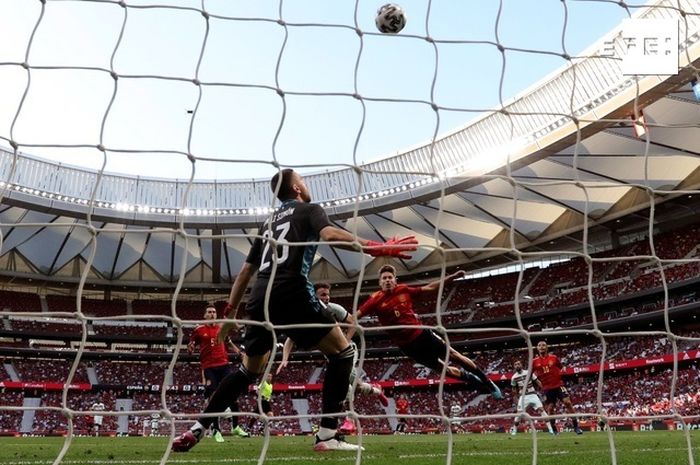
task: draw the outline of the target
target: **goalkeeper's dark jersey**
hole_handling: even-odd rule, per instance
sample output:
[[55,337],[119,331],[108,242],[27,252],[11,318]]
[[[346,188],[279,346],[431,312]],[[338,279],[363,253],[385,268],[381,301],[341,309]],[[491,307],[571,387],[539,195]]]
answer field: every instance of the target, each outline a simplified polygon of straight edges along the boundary
[[[274,274],[273,291],[277,288],[286,289],[290,286],[305,285],[313,295],[313,287],[307,278],[317,249],[317,245],[293,245],[297,243],[319,241],[319,231],[331,224],[323,208],[316,204],[301,202],[294,200],[283,201],[279,209],[272,214],[257,232],[264,239],[256,238],[246,261],[258,269],[258,276],[252,292],[257,290],[264,291],[271,277],[274,262],[278,263]],[[274,238],[278,243],[276,247],[267,239]]]

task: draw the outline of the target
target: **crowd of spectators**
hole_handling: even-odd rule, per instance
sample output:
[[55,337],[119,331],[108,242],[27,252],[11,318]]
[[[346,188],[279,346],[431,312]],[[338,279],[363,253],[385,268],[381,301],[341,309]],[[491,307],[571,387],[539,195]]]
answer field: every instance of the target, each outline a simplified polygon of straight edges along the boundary
[[17,312],[42,312],[40,298],[36,293],[19,292],[0,290],[0,311]]
[[[170,317],[172,316],[172,301],[146,300],[134,300],[131,302],[132,312],[135,315],[160,315]],[[204,311],[208,302],[181,300],[177,300],[175,308],[175,313],[177,317],[187,320],[203,320]]]
[[93,323],[92,328],[95,334],[99,335],[118,336],[141,337],[150,337],[154,338],[158,337],[162,338],[166,336],[167,332],[167,326],[163,325],[136,325],[132,324],[126,325],[110,325],[102,323],[100,324]]
[[[623,295],[663,287],[659,263],[648,259],[630,259],[635,256],[646,256],[651,254],[648,241],[642,241],[592,255],[593,260],[590,267],[583,257],[575,257],[567,261],[551,265],[543,269],[531,268],[524,271],[520,295],[515,296],[515,286],[519,272],[457,282],[457,287],[448,303],[448,311],[469,308],[475,310],[474,320],[481,320],[514,315],[514,301],[518,300],[521,312],[530,313],[580,304],[588,301],[588,279],[591,269],[593,273],[591,293],[595,303]],[[660,234],[655,237],[655,249],[660,259],[698,259],[690,262],[663,262],[666,282],[671,284],[700,276],[700,261],[697,252],[699,225],[675,232]]]
[[[84,315],[91,316],[113,316],[124,315],[128,312],[125,300],[110,300],[81,298],[81,311]],[[49,312],[77,312],[77,302],[75,296],[66,296],[50,294],[45,297]]]
[[[519,295],[515,295],[519,272],[459,281],[446,288],[441,301],[447,305],[446,313],[469,309],[477,320],[513,314],[513,301],[520,301],[520,311],[527,313],[579,304],[588,300],[588,274],[593,271],[592,287],[593,299],[598,302],[621,295],[661,287],[662,283],[659,262],[652,260],[649,239],[643,240],[593,255],[590,264],[579,255],[565,262],[553,264],[543,269],[531,268],[524,271]],[[675,231],[659,234],[654,237],[654,249],[658,258],[665,260],[696,258],[700,225],[695,225]],[[34,293],[4,291],[0,292],[3,310],[41,312],[40,297]],[[81,302],[82,312],[87,315],[104,316],[127,315],[128,304],[122,300],[104,300],[83,298]],[[671,283],[696,277],[700,272],[700,259],[694,262],[682,263],[663,261],[666,282]],[[130,302],[132,315],[160,315],[167,317],[172,315],[171,300],[140,300]],[[201,320],[204,302],[180,300],[176,304],[176,313],[181,319]],[[49,312],[76,312],[76,301],[74,296],[46,295]],[[416,299],[415,306],[418,313],[436,314],[437,295],[433,295],[422,299]],[[352,308],[354,297],[338,295],[334,300],[347,308]],[[361,296],[360,303],[368,296],[371,289],[366,289]],[[218,310],[222,310],[225,302],[215,302]],[[20,324],[18,330],[28,329]]]
[[[20,358],[15,358],[10,360],[15,371],[21,381],[44,382],[66,382],[73,361],[62,359],[51,360]],[[71,383],[88,383],[88,377],[84,363],[80,362]]]
[[13,330],[19,332],[28,332],[50,334],[62,333],[71,334],[80,334],[82,331],[82,324],[78,321],[66,319],[35,320],[17,319],[11,319],[10,324]]
[[[700,276],[698,249],[700,225],[654,236],[654,251],[661,262],[653,259],[649,240],[644,240],[594,255],[592,261],[579,257],[541,269],[532,267],[523,272],[519,294],[516,290],[519,272],[456,282],[443,290],[442,309],[437,309],[437,294],[415,302],[422,324],[437,325],[439,310],[442,325],[452,328],[448,334],[451,341],[492,337],[514,333],[498,331],[469,334],[455,331],[453,327],[467,322],[514,316],[516,300],[521,313],[526,315],[583,304],[589,301],[588,275],[592,272],[591,292],[595,305],[622,295],[631,295]],[[675,408],[684,415],[698,415],[697,368],[685,366],[678,373],[675,401],[670,400],[671,373],[666,365],[644,371],[606,373],[603,384],[603,401],[608,414],[631,416],[666,414]],[[202,382],[199,364],[181,361],[175,365],[172,380],[165,379],[168,362],[82,361],[71,382],[89,383],[88,371],[93,369],[99,384],[116,385],[194,385]],[[644,358],[654,358],[674,353],[672,341],[663,335],[621,337],[613,335],[606,336],[605,362]],[[129,307],[133,314],[171,316],[171,302],[154,300],[110,301],[83,299],[81,305],[84,314],[99,316],[127,315]],[[503,400],[451,388],[444,391],[443,405],[448,409],[451,404],[463,405],[465,417],[513,411],[514,396],[508,389]],[[73,361],[11,357],[2,361],[12,365],[20,380],[35,382],[64,382]],[[434,373],[402,357],[364,360],[363,367],[369,380],[402,380],[435,377]],[[603,347],[599,339],[593,337],[587,342],[570,342],[551,346],[565,366],[582,367],[603,362]],[[2,326],[17,333],[80,333],[82,329],[79,319],[31,319],[13,316],[2,321]],[[173,332],[167,323],[117,325],[89,321],[88,334],[115,336],[162,338]],[[672,294],[667,302],[650,299],[642,304],[629,305],[595,314],[599,321],[655,311],[697,301],[697,292]],[[411,392],[412,412],[434,416],[412,420],[413,427],[421,430],[444,427],[435,390]],[[508,374],[515,359],[526,361],[529,356],[525,349],[506,349],[468,353],[489,373]],[[569,387],[578,411],[594,412],[598,386],[596,377],[569,378]],[[547,335],[547,330],[589,324],[593,319],[589,311],[578,314],[544,316],[530,328],[534,338]],[[290,384],[307,384],[313,375],[321,373],[313,382],[322,382],[324,371],[320,363],[308,361],[291,363],[274,382]],[[356,413],[377,418],[361,418],[363,427],[373,431],[389,431],[390,426],[384,411],[372,397],[358,397],[355,401]],[[17,312],[42,311],[38,294],[0,291],[1,310]],[[66,427],[66,416],[60,411],[39,409],[35,416],[34,429],[48,433]],[[176,413],[197,413],[203,405],[202,395],[168,394],[169,409]],[[178,318],[196,320],[202,319],[203,302],[177,301],[176,312]],[[45,298],[50,312],[75,312],[75,297],[50,295]],[[160,396],[153,393],[132,393],[135,410],[161,409]],[[678,351],[700,349],[700,334],[697,330],[685,329],[674,334],[690,338],[676,341]],[[276,415],[295,416],[291,393],[280,393],[275,397]],[[299,420],[287,418],[273,421],[270,426],[274,434],[294,433],[300,430]],[[97,394],[76,392],[69,399],[69,408],[87,411]],[[5,412],[0,417],[0,430],[17,428],[23,412]],[[22,405],[24,397],[20,391],[3,392],[3,405]],[[241,412],[257,411],[256,397],[252,394],[240,399]],[[60,406],[60,392],[42,394],[42,407]],[[320,412],[320,395],[313,393],[308,396],[311,413]],[[116,394],[108,390],[102,398],[109,410],[115,408]],[[74,423],[81,429],[88,429],[90,415],[78,415]],[[28,341],[3,341],[3,347],[28,347]],[[352,296],[340,296],[335,301],[352,309]],[[373,348],[391,344],[386,339],[367,339]],[[0,381],[9,380],[9,373],[0,365]],[[142,427],[144,418],[133,420],[134,432]],[[362,324],[372,329],[377,326],[376,320],[370,318]],[[257,421],[252,432],[260,432],[264,425]],[[114,417],[107,417],[109,427],[115,427]],[[690,262],[667,261],[689,258],[698,259]],[[216,302],[217,309],[222,313],[224,302]],[[192,326],[185,327],[185,342]]]
[[155,384],[160,385],[164,383],[164,378],[168,365],[166,362],[121,362],[109,360],[95,362],[94,366],[99,384],[121,385],[144,384]]
[[[656,366],[630,371],[606,373],[600,386],[596,375],[567,377],[567,386],[577,412],[592,415],[600,413],[596,402],[599,386],[602,392],[602,408],[606,415],[630,417],[672,414],[674,406],[682,416],[700,415],[700,390],[696,383],[700,372],[696,365],[685,365],[677,372],[674,399],[671,403],[671,387],[673,372],[671,368]],[[492,414],[513,414],[517,394],[510,388],[503,388],[504,398],[496,401],[492,396],[454,386],[446,386],[441,397],[436,387],[420,389],[397,388],[394,392],[386,392],[390,396],[406,395],[410,400],[410,414],[426,416],[409,420],[409,431],[444,431],[451,406],[458,405],[461,409],[459,416],[467,426],[472,423],[485,424],[485,420],[470,420],[470,418]],[[305,393],[276,391],[273,398],[274,416],[283,418],[270,421],[271,434],[299,434],[301,427],[293,402],[293,397],[301,395],[308,400],[309,414],[315,415],[320,412],[320,392]],[[41,396],[41,403],[34,416],[33,433],[38,434],[54,434],[67,430],[67,416],[59,409],[43,409],[61,406],[61,392],[43,392]],[[356,395],[352,404],[364,431],[384,433],[391,431],[389,418],[394,411],[382,408],[375,397]],[[129,434],[142,435],[151,420],[151,411],[163,410],[160,393],[152,392],[136,392],[130,394],[133,411],[144,411],[139,415],[131,417],[129,423]],[[204,406],[204,397],[198,392],[166,393],[166,406],[182,423],[187,424]],[[94,401],[102,400],[110,411],[115,409],[117,394],[113,391],[89,392],[71,391],[68,398],[68,407],[73,410],[87,412]],[[252,434],[262,434],[265,424],[253,418],[252,412],[257,412],[257,395],[253,391],[239,399],[240,422],[251,430]],[[11,412],[1,416],[0,431],[18,431],[23,412]],[[89,412],[74,415],[74,426],[78,434],[89,432],[92,418]],[[3,394],[3,405],[21,406],[25,396],[19,391],[9,391]],[[116,416],[105,416],[103,431],[116,431]],[[510,424],[510,418],[488,421],[503,427]],[[560,350],[562,357],[580,356],[581,352]]]
[[[6,433],[19,431],[22,417],[24,411],[15,411],[3,410],[0,416],[0,433]],[[9,391],[2,392],[2,404],[6,406],[17,407],[23,406],[24,394],[22,391]]]
[[[73,427],[77,434],[91,434],[94,414],[90,410],[91,406],[98,401],[104,403],[107,410],[115,411],[116,397],[115,392],[106,390],[98,393],[73,391],[69,392],[67,400],[67,407],[73,411],[86,412],[73,415]],[[45,435],[59,434],[68,430],[68,417],[66,412],[60,409],[62,401],[62,392],[58,391],[44,392],[41,396],[40,408],[35,410],[32,430],[34,434]],[[104,415],[101,430],[105,432],[116,431],[116,417],[109,415]]]
[[[91,362],[81,362],[73,380],[76,383],[88,383],[87,368],[94,369],[98,384],[121,385],[163,385],[169,362],[148,362],[104,360]],[[618,361],[658,357],[673,354],[673,344],[662,332],[658,335],[636,336],[617,336],[613,334],[605,336],[606,348],[605,361]],[[422,366],[404,357],[370,358],[363,359],[362,368],[369,380],[376,381],[387,379],[396,380],[419,379],[437,376]],[[3,361],[13,366],[21,381],[30,382],[65,382],[72,360],[8,358]],[[551,345],[553,350],[560,358],[565,366],[580,367],[601,363],[603,347],[601,340],[591,335],[589,339]],[[498,350],[482,350],[470,351],[466,354],[475,360],[490,373],[509,373],[515,360],[528,361],[528,354],[525,348],[504,349]],[[285,384],[306,384],[312,382],[321,383],[325,372],[323,364],[318,361],[293,362],[275,378],[275,382]],[[172,384],[181,385],[194,385],[202,383],[199,363],[182,361],[174,365]],[[688,329],[674,332],[674,336],[678,337],[677,348],[678,352],[700,349],[700,331]],[[9,380],[9,375],[1,364],[0,380]],[[320,375],[312,380],[312,376],[318,367]]]

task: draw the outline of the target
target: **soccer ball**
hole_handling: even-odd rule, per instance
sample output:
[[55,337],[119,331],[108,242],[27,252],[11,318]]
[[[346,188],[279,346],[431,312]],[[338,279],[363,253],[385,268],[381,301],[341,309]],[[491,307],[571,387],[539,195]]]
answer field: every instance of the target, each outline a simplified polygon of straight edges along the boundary
[[389,3],[382,6],[378,9],[375,21],[376,26],[379,31],[383,33],[395,34],[400,32],[406,26],[406,15],[402,8],[398,5]]

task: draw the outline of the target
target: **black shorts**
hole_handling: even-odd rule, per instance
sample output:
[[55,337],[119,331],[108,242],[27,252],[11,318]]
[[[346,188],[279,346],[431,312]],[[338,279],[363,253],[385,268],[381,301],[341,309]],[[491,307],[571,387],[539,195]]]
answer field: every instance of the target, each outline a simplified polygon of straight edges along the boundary
[[271,402],[265,399],[261,399],[262,414],[263,413],[267,414],[267,413],[272,411],[271,404]]
[[219,384],[226,376],[232,372],[232,368],[230,364],[221,365],[221,366],[205,368],[203,372],[205,384],[205,389],[204,394],[207,398],[215,391]]
[[439,373],[443,370],[443,364],[439,361],[449,359],[448,349],[445,341],[431,330],[425,329],[414,340],[404,345],[399,346],[400,350],[406,355],[421,364]]
[[[326,336],[335,325],[322,315],[319,310],[319,304],[310,291],[304,281],[277,284],[270,294],[269,313],[270,322],[274,325],[307,324],[324,324],[324,327],[296,328],[280,329],[276,331],[278,337],[282,332],[292,339],[300,348],[307,349],[316,346],[322,338]],[[259,325],[248,325],[245,330],[244,343],[246,354],[250,356],[262,355],[273,348],[273,339],[272,332]],[[264,305],[265,301],[265,283],[256,283],[247,306],[248,318],[254,321],[265,321]]]
[[567,390],[564,386],[557,387],[559,388],[549,389],[544,391],[545,403],[554,404],[559,400],[563,400],[569,397],[569,394]]

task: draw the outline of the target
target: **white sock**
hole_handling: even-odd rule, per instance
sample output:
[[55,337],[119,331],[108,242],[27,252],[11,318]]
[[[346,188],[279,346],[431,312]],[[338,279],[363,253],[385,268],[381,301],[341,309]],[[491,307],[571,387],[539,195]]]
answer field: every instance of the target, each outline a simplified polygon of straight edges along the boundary
[[190,429],[191,432],[199,439],[204,431],[204,427],[201,423],[197,421]]
[[320,440],[323,441],[333,438],[336,434],[337,429],[331,429],[324,427],[320,427],[318,432],[317,435]]

